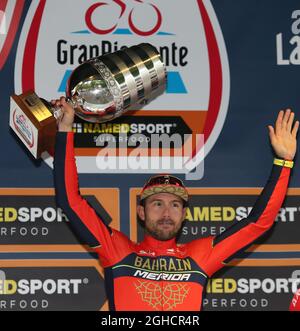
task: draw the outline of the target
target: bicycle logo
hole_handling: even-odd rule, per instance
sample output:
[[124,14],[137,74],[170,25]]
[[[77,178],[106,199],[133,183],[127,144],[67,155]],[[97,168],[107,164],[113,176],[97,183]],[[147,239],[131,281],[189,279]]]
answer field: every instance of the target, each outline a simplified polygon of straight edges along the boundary
[[[150,3],[146,3],[142,0],[133,0],[137,5],[144,6],[150,6],[153,14],[156,15],[156,23],[150,30],[146,31],[142,30],[134,24],[133,19],[134,12],[136,8],[135,6],[128,15],[128,24],[131,30],[136,34],[140,36],[149,36],[154,34],[160,29],[162,22],[162,15],[159,9],[154,4]],[[89,29],[94,33],[102,35],[112,33],[118,26],[118,22],[110,28],[104,29],[99,28],[101,27],[96,27],[92,21],[92,16],[96,9],[101,8],[99,7],[110,5],[105,2],[97,2],[88,8],[85,17],[86,23]],[[120,8],[121,12],[119,18],[120,19],[128,12],[127,5],[123,1],[125,0],[113,0],[113,2],[117,4]]]

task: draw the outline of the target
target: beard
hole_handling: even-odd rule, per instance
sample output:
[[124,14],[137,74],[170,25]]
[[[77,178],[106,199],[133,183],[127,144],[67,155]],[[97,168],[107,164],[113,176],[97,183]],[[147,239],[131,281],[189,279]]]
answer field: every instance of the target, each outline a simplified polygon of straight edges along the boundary
[[158,240],[162,241],[166,241],[175,238],[178,234],[181,228],[181,223],[179,223],[176,227],[176,223],[173,220],[169,219],[162,219],[155,222],[155,223],[151,221],[146,220],[145,224],[146,232],[151,236]]

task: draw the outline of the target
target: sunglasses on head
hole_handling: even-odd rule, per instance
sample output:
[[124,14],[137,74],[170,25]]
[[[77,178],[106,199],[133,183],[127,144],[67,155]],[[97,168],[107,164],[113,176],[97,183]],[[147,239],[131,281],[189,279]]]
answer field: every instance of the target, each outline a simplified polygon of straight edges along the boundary
[[145,189],[148,187],[156,185],[173,185],[177,186],[184,187],[184,185],[182,181],[178,178],[173,176],[167,175],[158,175],[160,176],[151,177],[145,185],[144,188]]

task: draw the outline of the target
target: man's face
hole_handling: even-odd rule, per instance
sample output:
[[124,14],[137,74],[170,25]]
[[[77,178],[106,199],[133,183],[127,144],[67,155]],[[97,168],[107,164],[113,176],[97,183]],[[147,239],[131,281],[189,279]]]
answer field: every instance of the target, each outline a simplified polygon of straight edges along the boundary
[[140,219],[144,221],[145,223],[146,232],[156,239],[163,241],[169,240],[175,237],[181,228],[182,223],[185,218],[186,208],[183,208],[183,202],[180,198],[175,195],[168,193],[158,193],[160,194],[155,194],[147,198],[145,203],[145,207],[141,206],[138,206],[138,212]]

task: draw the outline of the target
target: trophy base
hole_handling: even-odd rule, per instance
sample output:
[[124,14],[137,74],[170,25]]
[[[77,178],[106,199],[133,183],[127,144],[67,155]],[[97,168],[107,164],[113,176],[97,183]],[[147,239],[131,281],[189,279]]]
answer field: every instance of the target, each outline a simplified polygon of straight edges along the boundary
[[55,137],[57,129],[56,120],[51,111],[41,99],[36,95],[34,91],[29,91],[19,95],[11,95],[10,114],[10,126],[15,133],[23,143],[26,148],[30,151],[34,158],[39,159],[44,151],[53,152],[55,141]]

